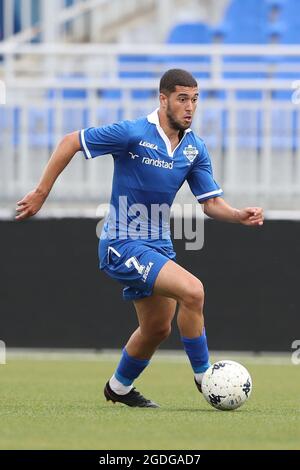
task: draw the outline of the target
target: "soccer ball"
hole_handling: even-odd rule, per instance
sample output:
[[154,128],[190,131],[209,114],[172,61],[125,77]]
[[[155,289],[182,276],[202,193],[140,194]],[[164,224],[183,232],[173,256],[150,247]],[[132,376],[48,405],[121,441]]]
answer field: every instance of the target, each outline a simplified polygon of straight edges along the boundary
[[211,365],[204,375],[201,384],[203,395],[209,404],[220,410],[233,410],[243,405],[250,396],[252,389],[252,380],[250,375],[246,368],[240,364],[236,362],[228,360],[222,360]]

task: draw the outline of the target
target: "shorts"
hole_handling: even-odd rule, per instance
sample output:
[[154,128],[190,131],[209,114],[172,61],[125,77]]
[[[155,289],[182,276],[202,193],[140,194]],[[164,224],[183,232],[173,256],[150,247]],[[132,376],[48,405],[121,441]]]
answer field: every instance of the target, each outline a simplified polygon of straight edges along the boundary
[[155,243],[145,240],[120,240],[100,239],[99,246],[100,269],[117,281],[126,286],[123,290],[123,300],[135,300],[150,296],[152,295],[153,287],[157,277],[163,266],[170,260],[176,261],[176,253],[174,252],[172,242],[163,240],[160,244],[158,239]]

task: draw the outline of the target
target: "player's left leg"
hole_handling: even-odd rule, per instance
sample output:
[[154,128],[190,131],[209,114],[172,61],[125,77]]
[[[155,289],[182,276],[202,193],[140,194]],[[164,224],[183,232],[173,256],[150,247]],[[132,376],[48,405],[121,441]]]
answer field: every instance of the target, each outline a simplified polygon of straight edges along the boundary
[[167,296],[176,299],[179,305],[179,310],[177,318],[177,322],[184,348],[189,358],[194,373],[195,383],[201,392],[201,384],[204,373],[209,367],[209,355],[205,330],[203,309],[204,305],[204,289],[200,280],[176,263],[170,260],[163,267],[160,271],[156,279],[154,287],[154,293]]
[[171,331],[171,324],[175,314],[177,302],[174,299],[154,294],[152,296],[133,301],[134,303],[139,323],[139,327],[132,335],[126,345],[127,352],[132,356],[137,358],[150,360],[156,349],[169,335]]
[[124,403],[130,406],[156,407],[157,405],[144,397],[134,390],[132,385],[134,380],[139,376],[148,365],[153,354],[159,345],[163,341],[169,336],[171,329],[171,323],[174,317],[176,309],[176,300],[164,296],[156,295],[133,301],[134,303],[139,323],[139,326],[132,335],[124,348],[120,362],[114,374],[106,386],[105,393],[107,399]]

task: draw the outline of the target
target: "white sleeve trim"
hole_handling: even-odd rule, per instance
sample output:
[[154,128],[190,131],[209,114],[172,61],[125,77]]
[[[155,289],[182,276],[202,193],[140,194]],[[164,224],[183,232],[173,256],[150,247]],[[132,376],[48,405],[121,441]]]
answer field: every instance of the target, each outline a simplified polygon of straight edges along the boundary
[[206,193],[198,196],[196,196],[197,200],[202,200],[200,199],[206,198],[211,196],[216,195],[223,193],[222,189],[217,189],[219,190],[216,190],[209,192]]
[[81,139],[84,149],[85,152],[88,159],[91,159],[92,157],[92,156],[88,148],[87,147],[84,135],[84,130],[82,130],[81,133]]

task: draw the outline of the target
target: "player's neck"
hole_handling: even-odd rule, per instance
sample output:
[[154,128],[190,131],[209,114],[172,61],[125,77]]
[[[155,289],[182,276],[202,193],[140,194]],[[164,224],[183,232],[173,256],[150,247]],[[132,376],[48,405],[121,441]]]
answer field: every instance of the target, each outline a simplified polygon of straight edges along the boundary
[[182,139],[182,132],[177,130],[173,128],[169,125],[167,117],[162,113],[158,112],[160,127],[161,127],[173,146],[176,147],[181,139]]

